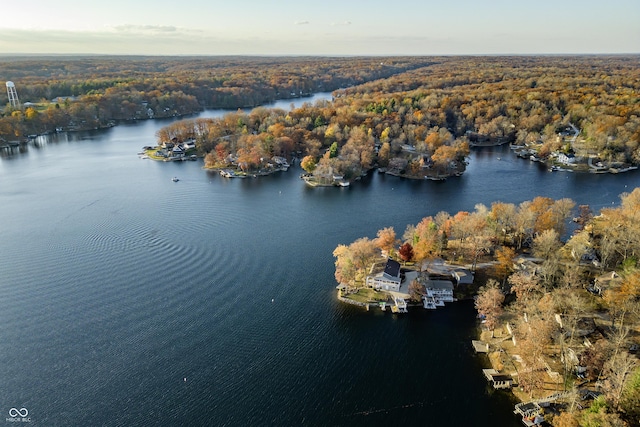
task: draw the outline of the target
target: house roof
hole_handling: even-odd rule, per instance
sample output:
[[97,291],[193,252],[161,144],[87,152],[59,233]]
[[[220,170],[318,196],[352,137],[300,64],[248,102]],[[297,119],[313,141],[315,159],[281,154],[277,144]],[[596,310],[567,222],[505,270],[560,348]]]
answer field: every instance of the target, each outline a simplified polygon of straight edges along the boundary
[[389,258],[386,263],[384,271],[384,275],[389,277],[392,278],[399,278],[400,276],[400,265],[401,264],[396,261]]
[[605,290],[610,288],[614,288],[622,284],[623,279],[614,271],[612,271],[602,275],[598,277],[594,280],[594,287],[601,292]]
[[514,381],[513,380],[513,379],[510,375],[506,374],[498,374],[496,375],[491,375],[493,381],[498,382]]
[[447,280],[438,280],[428,279],[425,284],[425,285],[427,289],[442,290],[453,290],[453,284],[451,281]]
[[597,277],[595,280],[599,282],[608,282],[614,280],[620,279],[620,276],[615,271],[612,271],[605,273]]
[[398,298],[402,298],[407,300],[411,298],[408,288],[410,283],[418,278],[419,272],[411,270],[405,273],[404,279],[401,283],[398,291],[388,291],[391,295]]
[[520,415],[528,416],[533,413],[535,413],[541,409],[540,405],[538,403],[534,402],[530,402],[526,403],[523,402],[516,405],[515,406],[515,412],[522,414]]
[[464,269],[458,269],[453,272],[453,275],[459,284],[473,284],[474,278],[474,273],[468,270]]

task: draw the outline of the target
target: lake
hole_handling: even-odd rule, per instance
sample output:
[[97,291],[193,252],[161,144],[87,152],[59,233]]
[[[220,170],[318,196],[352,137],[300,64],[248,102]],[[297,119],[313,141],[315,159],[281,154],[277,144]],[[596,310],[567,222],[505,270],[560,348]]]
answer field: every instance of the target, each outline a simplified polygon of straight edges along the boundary
[[[406,226],[441,211],[472,210],[476,204],[497,201],[519,203],[539,195],[555,198],[569,197],[596,210],[619,202],[619,194],[640,185],[640,174],[590,175],[546,171],[541,165],[516,158],[504,147],[473,150],[466,174],[443,182],[414,181],[373,173],[348,188],[308,188],[299,178],[300,168],[257,179],[226,179],[202,169],[202,162],[161,163],[137,158],[142,146],[154,144],[156,131],[169,120],[126,123],[107,130],[40,137],[23,152],[0,158],[0,291],[2,306],[0,313],[0,414],[8,418],[10,408],[26,408],[32,425],[52,426],[209,425],[231,426],[260,425],[348,425],[519,426],[509,395],[492,391],[481,374],[484,358],[474,355],[469,341],[477,336],[473,304],[464,300],[433,311],[414,310],[404,316],[355,308],[337,302],[332,249],[391,225],[401,236]],[[206,111],[201,116],[218,116],[222,111]],[[275,105],[287,109],[291,100]]]

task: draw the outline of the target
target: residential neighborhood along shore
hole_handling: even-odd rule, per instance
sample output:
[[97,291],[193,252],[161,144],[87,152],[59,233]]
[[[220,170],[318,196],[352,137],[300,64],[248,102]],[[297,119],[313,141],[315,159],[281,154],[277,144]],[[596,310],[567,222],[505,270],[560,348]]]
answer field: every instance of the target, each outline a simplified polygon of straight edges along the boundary
[[551,172],[561,171],[566,172],[584,172],[600,174],[605,173],[621,173],[639,169],[635,165],[622,161],[609,158],[601,158],[598,153],[591,150],[587,141],[583,138],[579,138],[581,131],[570,122],[568,125],[556,133],[554,145],[560,149],[551,151],[540,140],[522,145],[511,144],[510,147],[519,158],[526,159],[535,162],[545,163]]
[[[402,314],[417,307],[432,309],[459,298],[473,298],[479,321],[478,337],[468,344],[478,353],[485,354],[483,374],[493,389],[511,391],[520,402],[513,408],[527,427],[547,422],[556,425],[636,425],[640,417],[640,264],[640,231],[638,216],[640,209],[640,187],[631,192],[620,194],[621,206],[604,208],[595,216],[587,205],[580,205],[570,234],[567,229],[575,203],[569,199],[554,200],[541,197],[515,205],[495,201],[491,206],[477,205],[474,212],[441,213],[423,219],[415,226],[409,225],[399,241],[392,227],[379,230],[375,239],[361,238],[348,245],[339,245],[334,251],[339,300],[369,308],[376,307]],[[610,424],[599,423],[601,419],[610,420]]]
[[[454,290],[459,287],[461,288],[472,284],[474,275],[472,271],[463,267],[448,264],[441,260],[436,260],[426,263],[419,268],[402,267],[398,261],[389,258],[373,264],[365,280],[367,290],[357,289],[346,284],[340,284],[336,287],[338,291],[338,298],[343,302],[365,307],[368,311],[372,307],[378,307],[384,311],[388,308],[394,313],[406,313],[410,305],[432,310],[445,305],[444,303],[458,301],[454,296]],[[423,286],[424,292],[418,301],[410,288],[414,282]]]
[[[602,158],[596,153],[591,151],[586,140],[579,138],[581,131],[569,122],[568,125],[558,130],[551,144],[538,140],[521,144],[510,144],[510,148],[517,157],[546,164],[550,172],[585,172],[598,174],[609,173],[617,174],[639,169],[636,165],[609,158]],[[396,158],[386,161],[384,167],[375,162],[358,174],[352,174],[347,177],[330,166],[322,168],[312,167],[313,171],[302,173],[299,177],[310,187],[348,187],[374,169],[381,173],[411,179],[422,179],[436,181],[443,181],[450,177],[461,176],[465,171],[468,161],[463,157],[449,160],[445,167],[435,167],[431,157],[419,154],[413,144],[402,144]],[[255,163],[261,167],[251,166],[240,158],[238,153],[229,152],[221,161],[213,163],[205,161],[205,169],[220,171],[220,175],[227,178],[241,178],[265,176],[280,171],[287,171],[292,163],[298,161],[304,169],[306,159],[300,159],[293,154],[287,157],[275,155],[270,158],[261,157]],[[192,138],[182,141],[175,137],[169,142],[163,142],[157,146],[145,146],[140,154],[144,158],[163,161],[173,161],[198,160],[197,141]],[[469,147],[482,147],[502,145],[510,141],[505,138],[489,138],[483,135],[468,132]],[[409,171],[404,169],[409,162],[417,165]],[[377,155],[382,145],[377,142],[374,150]],[[330,152],[334,148],[328,148],[324,157],[330,158]],[[557,148],[550,152],[550,147]]]

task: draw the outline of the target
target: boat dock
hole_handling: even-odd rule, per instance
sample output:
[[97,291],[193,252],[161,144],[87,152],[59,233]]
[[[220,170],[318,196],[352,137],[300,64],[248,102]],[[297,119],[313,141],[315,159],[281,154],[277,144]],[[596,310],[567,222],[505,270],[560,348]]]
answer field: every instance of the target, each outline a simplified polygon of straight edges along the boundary
[[476,353],[488,353],[489,348],[489,344],[482,341],[476,340],[472,340],[472,344],[474,349]]

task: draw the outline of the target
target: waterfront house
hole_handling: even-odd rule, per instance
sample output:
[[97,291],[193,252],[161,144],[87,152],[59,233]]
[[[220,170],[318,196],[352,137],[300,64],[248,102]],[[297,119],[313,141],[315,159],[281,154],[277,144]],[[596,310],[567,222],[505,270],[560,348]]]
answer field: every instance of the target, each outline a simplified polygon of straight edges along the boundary
[[287,162],[286,158],[278,156],[273,156],[271,160],[280,168],[286,170],[290,167],[289,163]]
[[543,416],[542,418],[543,411],[540,405],[536,402],[522,402],[515,405],[514,413],[522,416],[522,421],[525,426],[532,426],[541,424],[544,420]]
[[425,280],[426,296],[435,298],[436,305],[444,305],[444,302],[452,302],[456,300],[453,296],[453,284],[450,280],[430,279]]
[[182,146],[180,145],[175,145],[171,150],[171,157],[174,158],[180,158],[184,156],[185,152]]
[[188,139],[183,143],[183,147],[185,151],[189,150],[197,148],[196,147],[195,140],[193,139]]
[[474,274],[472,271],[464,269],[457,269],[452,272],[452,275],[455,280],[457,285],[469,285],[473,284],[474,278]]
[[401,276],[400,265],[398,262],[389,258],[386,263],[383,271],[367,276],[366,281],[366,285],[376,290],[393,291],[400,291],[400,286],[402,282]]
[[572,154],[568,154],[560,153],[557,158],[557,162],[567,165],[574,165],[576,161],[575,156]]
[[434,309],[439,306],[444,306],[446,302],[451,302],[455,301],[453,294],[453,283],[449,280],[428,278],[424,280],[425,290],[425,295],[422,296],[424,309]]

